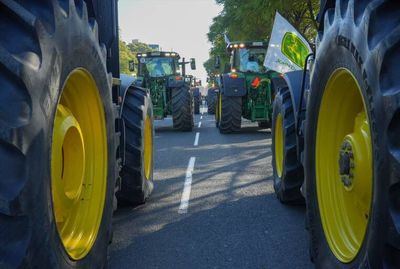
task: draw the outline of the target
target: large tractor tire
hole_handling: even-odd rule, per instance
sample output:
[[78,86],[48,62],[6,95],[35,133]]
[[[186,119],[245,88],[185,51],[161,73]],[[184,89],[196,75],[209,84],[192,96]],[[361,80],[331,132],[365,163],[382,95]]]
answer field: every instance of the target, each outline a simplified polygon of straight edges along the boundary
[[272,153],[272,162],[274,187],[277,197],[282,203],[295,204],[304,203],[304,199],[300,190],[304,180],[303,168],[297,157],[296,145],[295,120],[293,106],[289,89],[286,87],[280,90],[276,95],[273,105],[272,128],[272,142],[273,146]]
[[196,115],[200,114],[201,99],[200,96],[194,96],[194,112]]
[[112,103],[111,88],[111,76],[106,72],[106,47],[99,45],[97,24],[93,19],[89,19],[85,1],[24,1],[0,0],[0,29],[3,36],[0,40],[0,131],[0,268],[103,268],[107,261],[107,250],[110,238],[115,182],[117,174],[116,147],[118,142],[115,134],[116,106]]
[[208,114],[211,115],[215,114],[216,110],[216,108],[217,94],[216,94],[214,89],[210,89],[209,88],[207,97],[206,101],[207,101]]
[[202,101],[201,98],[201,94],[199,88],[195,88],[193,92],[194,108],[194,114],[198,115],[199,113],[200,115],[200,109]]
[[400,4],[396,1],[337,1],[336,9],[326,10],[324,30],[317,52],[308,105],[305,144],[305,174],[307,190],[307,212],[311,238],[311,256],[317,268],[400,268],[400,153],[400,104],[399,100],[400,92],[399,70],[400,52],[399,34],[400,18]]
[[237,97],[225,96],[222,92],[219,96],[219,100],[218,111],[215,113],[218,113],[218,126],[220,133],[226,134],[240,131],[241,126],[242,106],[242,97]]
[[150,95],[145,89],[132,86],[127,91],[122,106],[122,113],[121,117],[123,122],[124,129],[123,134],[123,145],[125,145],[125,155],[124,162],[121,173],[121,188],[117,195],[119,205],[126,205],[133,206],[145,203],[152,192],[154,184],[153,183],[153,140],[154,134],[152,105]]
[[192,131],[194,123],[193,114],[193,109],[192,96],[189,90],[186,86],[182,86],[184,87],[172,89],[172,107],[173,127],[180,131]]

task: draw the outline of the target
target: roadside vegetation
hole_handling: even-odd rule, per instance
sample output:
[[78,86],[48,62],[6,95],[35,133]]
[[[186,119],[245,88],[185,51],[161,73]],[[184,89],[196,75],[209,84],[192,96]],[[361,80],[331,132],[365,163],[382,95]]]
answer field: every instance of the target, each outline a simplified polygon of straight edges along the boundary
[[136,65],[137,63],[136,53],[142,53],[146,52],[151,51],[151,49],[147,44],[139,42],[133,43],[134,42],[129,43],[125,42],[120,39],[119,43],[120,55],[120,72],[124,74],[128,74],[133,75],[135,74],[130,71],[129,70],[129,61],[135,61]]
[[[225,65],[229,60],[229,55],[226,54],[226,44],[224,38],[225,33],[232,41],[237,40],[250,41],[254,40],[261,41],[268,41],[272,28],[276,11],[280,12],[295,28],[307,38],[310,40],[316,35],[317,26],[315,18],[318,13],[319,4],[319,0],[272,0],[268,1],[262,0],[249,0],[245,1],[237,0],[216,0],[217,3],[223,6],[223,10],[218,16],[214,18],[208,34],[208,38],[212,45],[210,52],[210,58],[203,64],[209,75],[215,73],[220,73]],[[218,54],[221,58],[221,70],[215,70],[214,66],[215,58]]]

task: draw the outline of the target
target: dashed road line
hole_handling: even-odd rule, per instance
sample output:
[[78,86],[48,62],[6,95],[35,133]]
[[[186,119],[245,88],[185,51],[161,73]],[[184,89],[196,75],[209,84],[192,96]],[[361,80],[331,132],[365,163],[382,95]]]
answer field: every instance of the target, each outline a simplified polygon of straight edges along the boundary
[[202,123],[201,120],[198,124],[198,128],[200,128]]
[[198,132],[196,132],[194,144],[194,146],[198,146],[199,138],[200,133]]
[[189,205],[190,195],[191,190],[192,176],[194,168],[196,158],[195,157],[191,157],[188,164],[184,186],[182,194],[180,206],[178,210],[178,214],[183,214],[187,213]]

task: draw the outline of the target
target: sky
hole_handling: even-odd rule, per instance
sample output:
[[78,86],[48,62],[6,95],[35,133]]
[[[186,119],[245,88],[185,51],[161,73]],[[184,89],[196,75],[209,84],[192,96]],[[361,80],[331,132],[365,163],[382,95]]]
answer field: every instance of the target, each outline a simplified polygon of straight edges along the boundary
[[187,64],[187,73],[202,79],[204,86],[207,75],[202,63],[207,60],[211,45],[208,41],[207,34],[213,18],[217,16],[221,11],[222,7],[216,4],[214,0],[119,0],[119,24],[122,41],[130,42],[134,39],[139,39],[140,42],[151,44],[159,44],[162,50],[173,50],[187,59],[195,57],[197,68],[193,72]]

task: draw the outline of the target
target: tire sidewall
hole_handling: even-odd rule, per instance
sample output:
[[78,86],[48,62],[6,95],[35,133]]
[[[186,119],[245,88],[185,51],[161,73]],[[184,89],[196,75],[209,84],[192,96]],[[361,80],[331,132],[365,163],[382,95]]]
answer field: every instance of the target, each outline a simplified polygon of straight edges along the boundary
[[[38,78],[37,91],[36,102],[42,109],[33,114],[32,123],[44,122],[41,126],[44,137],[40,146],[43,150],[43,160],[40,164],[36,161],[28,173],[37,179],[42,179],[41,183],[33,183],[31,187],[37,189],[35,197],[30,197],[32,204],[29,213],[32,220],[32,234],[31,249],[32,253],[27,255],[33,260],[27,263],[35,264],[38,262],[43,265],[54,266],[61,268],[101,268],[107,259],[107,249],[111,231],[111,221],[113,209],[113,200],[116,170],[115,161],[115,138],[114,117],[110,84],[107,77],[107,73],[100,49],[93,35],[85,35],[84,31],[62,37],[75,45],[71,48],[60,40],[56,40],[55,45],[50,48],[57,52],[52,54],[52,61],[47,62],[48,66],[43,66],[43,70],[53,70],[49,73],[43,72]],[[106,124],[108,161],[107,182],[103,213],[96,240],[87,256],[76,262],[69,257],[64,248],[56,227],[52,202],[51,185],[51,151],[53,127],[58,102],[61,96],[63,87],[71,72],[79,68],[83,68],[89,72],[96,83],[104,110]],[[43,100],[47,100],[47,107],[43,109]],[[41,247],[36,246],[40,241]],[[33,160],[36,156],[30,156]],[[35,155],[35,152],[30,152]]]
[[[379,152],[378,148],[382,143],[382,136],[376,127],[377,111],[372,108],[373,101],[380,102],[379,89],[375,88],[377,77],[367,76],[363,79],[364,67],[359,65],[350,50],[337,44],[339,29],[338,25],[331,28],[326,34],[318,49],[314,70],[311,80],[311,91],[307,111],[305,145],[305,170],[307,182],[307,213],[310,225],[311,245],[310,251],[317,268],[379,268],[386,230],[385,191],[385,182],[377,183],[377,179],[383,179],[388,176],[382,167],[383,156]],[[371,213],[365,237],[359,253],[351,263],[345,264],[340,262],[332,253],[325,238],[318,207],[318,202],[316,190],[315,159],[315,145],[318,116],[325,85],[332,74],[338,68],[347,68],[354,76],[360,85],[370,124],[373,156],[373,187]],[[340,30],[340,34],[349,38],[362,57],[366,54],[365,47],[358,45],[362,40],[361,34],[347,24]]]

